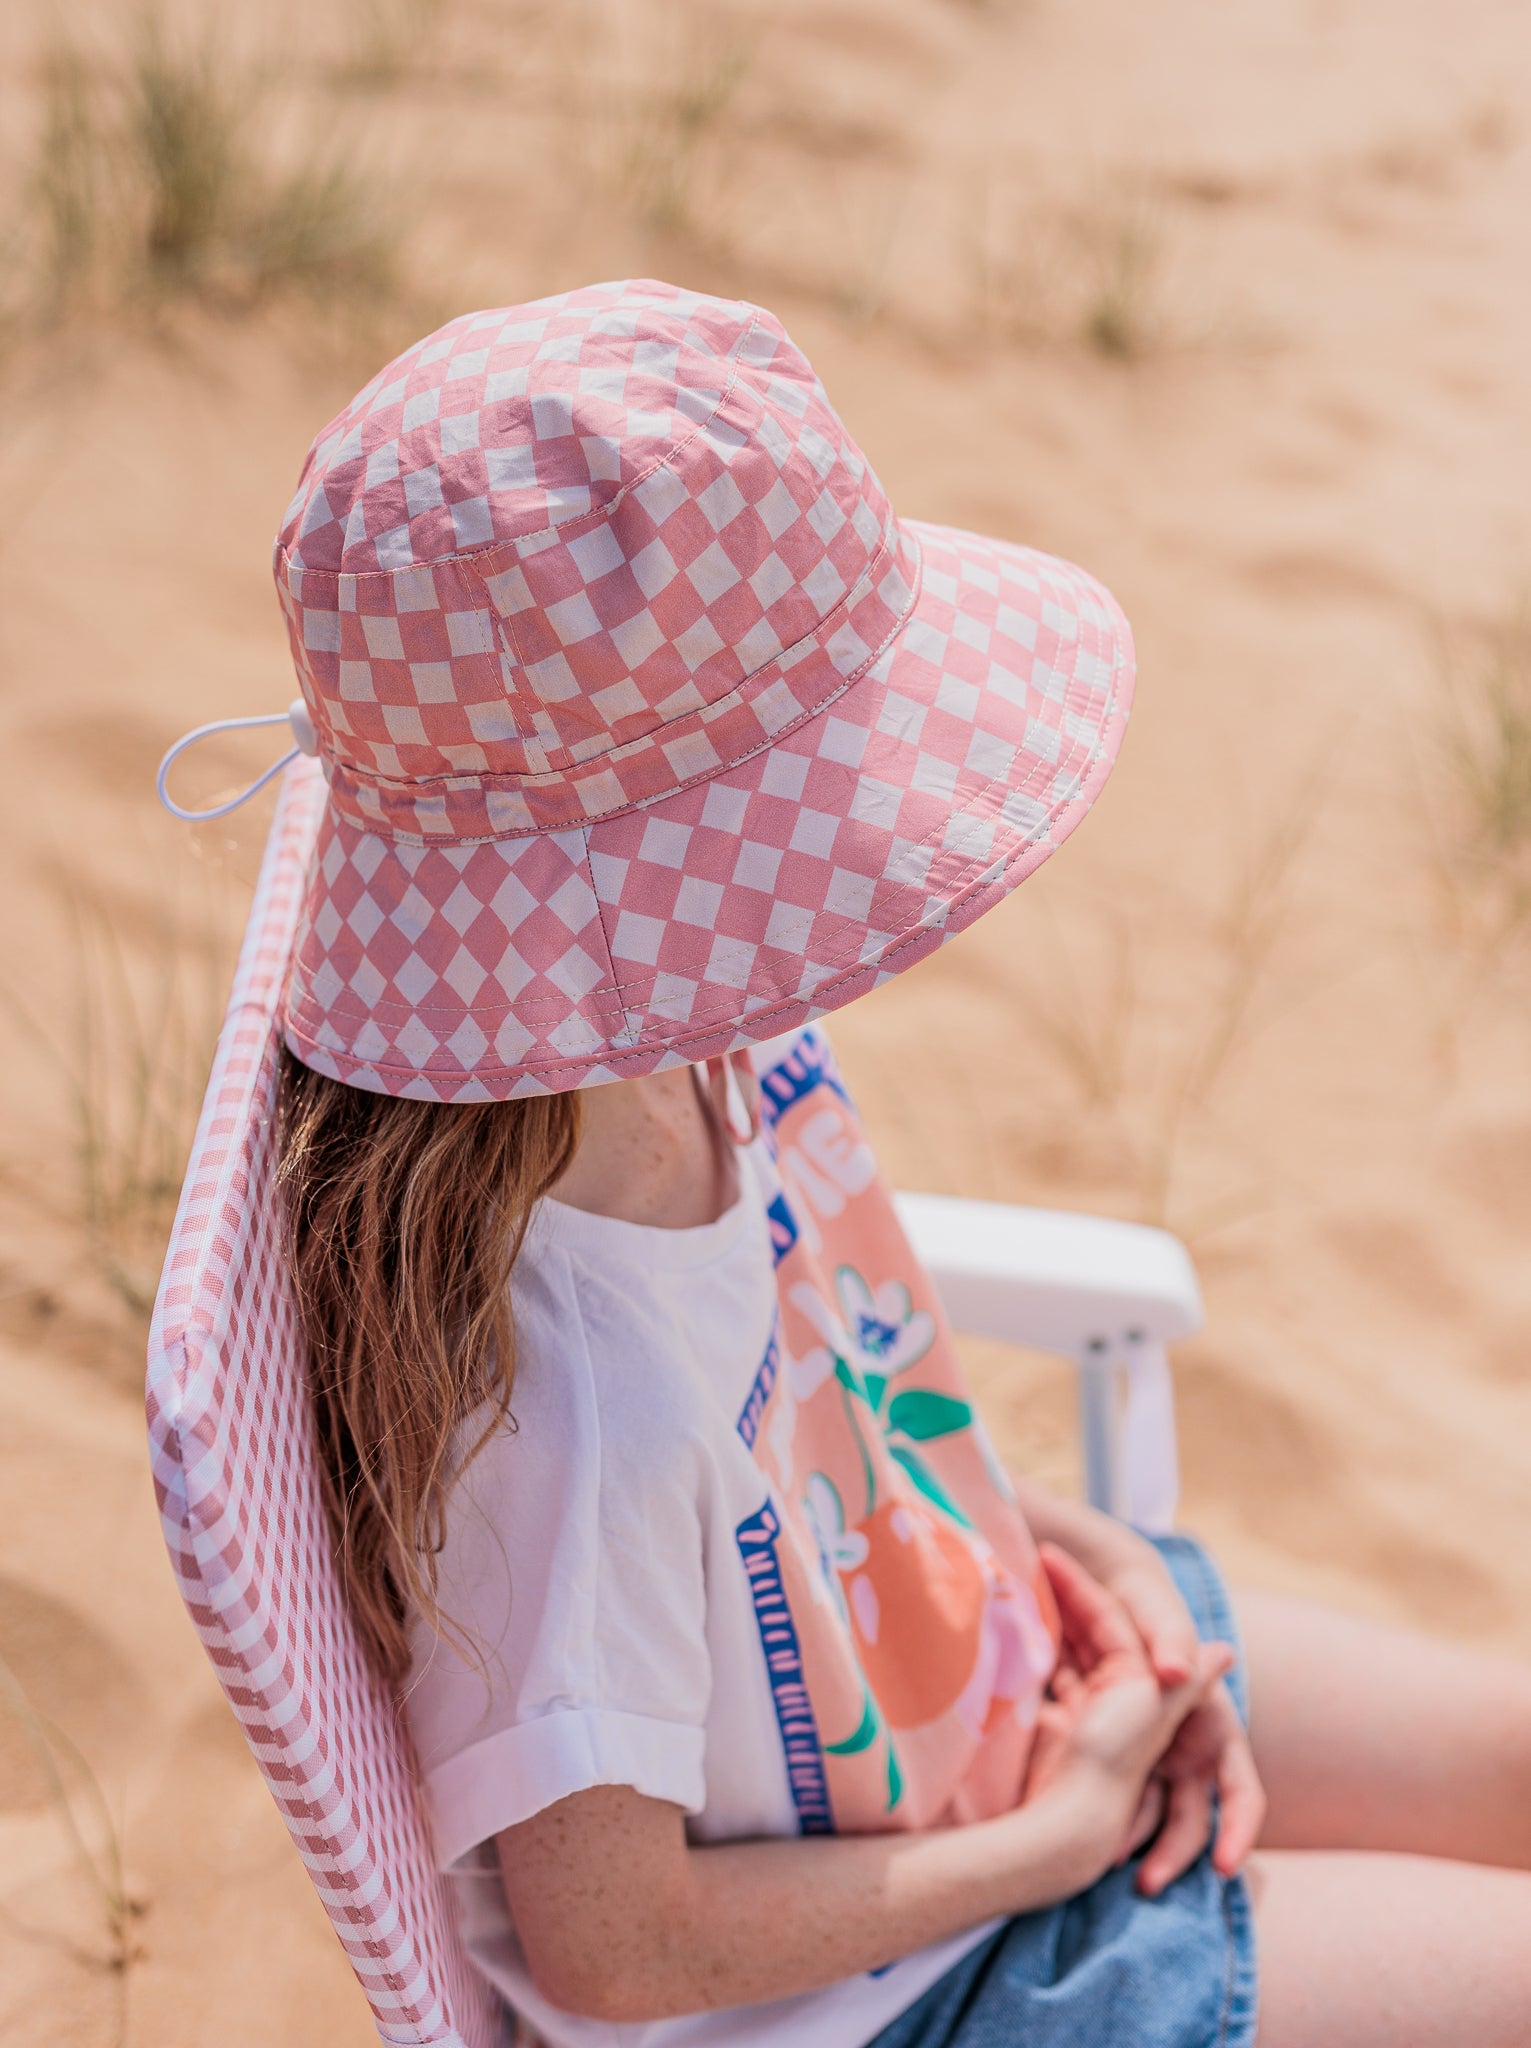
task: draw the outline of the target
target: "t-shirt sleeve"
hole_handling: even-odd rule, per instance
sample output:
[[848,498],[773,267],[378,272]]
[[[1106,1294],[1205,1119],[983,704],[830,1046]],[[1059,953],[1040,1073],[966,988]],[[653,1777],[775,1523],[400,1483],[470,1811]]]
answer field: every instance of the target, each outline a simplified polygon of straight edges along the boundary
[[[466,1469],[448,1498],[444,1546],[437,1560],[440,1623],[416,1619],[406,1705],[440,1864],[449,1868],[478,1845],[560,1799],[595,1785],[621,1784],[694,1813],[704,1804],[704,1724],[710,1689],[700,1488],[704,1462],[681,1398],[669,1394],[666,1360],[648,1354],[662,1339],[617,1301],[589,1300],[555,1252],[518,1291],[514,1428],[499,1428]],[[597,1376],[591,1355],[621,1359],[622,1371]]]

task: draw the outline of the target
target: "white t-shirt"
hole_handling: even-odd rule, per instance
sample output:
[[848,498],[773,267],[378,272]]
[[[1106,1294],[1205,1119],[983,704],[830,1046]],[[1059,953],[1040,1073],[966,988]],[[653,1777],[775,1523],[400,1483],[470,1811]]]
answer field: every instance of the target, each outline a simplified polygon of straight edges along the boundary
[[1051,1667],[1055,1630],[1028,1533],[964,1394],[939,1309],[912,1258],[821,1037],[808,1031],[777,1052],[763,1074],[767,1134],[739,1155],[739,1197],[715,1223],[683,1231],[639,1226],[543,1202],[512,1280],[517,1346],[513,1430],[497,1431],[450,1495],[439,1585],[441,1608],[485,1650],[481,1673],[446,1634],[417,1625],[407,1707],[440,1862],[454,1876],[469,1953],[515,2009],[556,2048],[860,2048],[983,1935],[980,1928],[875,1972],[797,1998],[635,2027],[582,2018],[546,2005],[531,1984],[500,1881],[493,1836],[563,1797],[597,1784],[620,1783],[684,1808],[692,1842],[916,1826],[1001,1810],[1017,1798],[1037,1699]]

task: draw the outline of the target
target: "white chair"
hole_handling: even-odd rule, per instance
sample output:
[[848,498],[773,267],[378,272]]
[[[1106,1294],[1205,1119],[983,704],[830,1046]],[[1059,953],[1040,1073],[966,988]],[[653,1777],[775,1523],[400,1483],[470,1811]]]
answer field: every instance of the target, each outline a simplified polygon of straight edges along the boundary
[[899,1194],[900,1216],[955,1329],[1063,1355],[1076,1365],[1086,1492],[1091,1503],[1152,1534],[1166,1533],[1173,1525],[1179,1486],[1173,1390],[1166,1346],[1198,1330],[1204,1317],[1195,1272],[1184,1246],[1164,1230],[1076,1214],[931,1195]]

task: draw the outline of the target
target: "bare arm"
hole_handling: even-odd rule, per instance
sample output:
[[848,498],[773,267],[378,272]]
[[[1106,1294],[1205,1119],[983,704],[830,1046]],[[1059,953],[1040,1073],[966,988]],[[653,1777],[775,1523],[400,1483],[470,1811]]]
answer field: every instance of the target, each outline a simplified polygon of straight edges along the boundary
[[680,1808],[616,1785],[576,1793],[497,1837],[507,1901],[535,1982],[552,2004],[609,2020],[634,2022],[791,1996],[865,1972],[993,1917],[1023,1912],[1070,1896],[1098,1878],[1124,1851],[1152,1768],[1178,1729],[1226,1668],[1230,1652],[1199,1648],[1192,1677],[1178,1689],[1160,1686],[1124,1608],[1066,1556],[1043,1550],[1060,1609],[1071,1670],[1068,1705],[1043,1704],[1033,1756],[1038,1784],[1017,1808],[981,1823],[909,1833],[785,1839],[691,1846]]
[[1073,1894],[1105,1870],[1123,1823],[1104,1809],[1098,1819],[1075,1797],[1042,1798],[991,1821],[916,1833],[764,1840],[690,1847],[681,1809],[620,1786],[602,1786],[568,1797],[499,1837],[500,1864],[511,1912],[537,1986],[553,2004],[610,2020],[634,2022],[788,1996],[865,1972],[992,1917],[1029,1910]]

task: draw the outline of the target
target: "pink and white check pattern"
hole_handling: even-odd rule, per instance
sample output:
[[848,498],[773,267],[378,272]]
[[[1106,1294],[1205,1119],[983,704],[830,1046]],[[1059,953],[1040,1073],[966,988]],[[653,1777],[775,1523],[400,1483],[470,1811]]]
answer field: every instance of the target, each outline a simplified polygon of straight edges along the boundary
[[386,369],[317,441],[277,545],[276,575],[329,786],[288,993],[285,1032],[301,1059],[353,1085],[431,1100],[503,1098],[635,1075],[756,1041],[839,1006],[957,932],[1047,856],[1084,812],[1116,755],[1132,689],[1131,637],[1113,599],[1084,572],[1023,547],[896,520],[872,472],[779,323],[756,308],[642,283],[604,286],[453,322]]
[[908,613],[915,565],[878,483],[778,322],[758,309],[647,284],[598,286],[519,308],[463,316],[391,364],[318,439],[276,545],[276,574],[296,663],[330,767],[335,806],[356,825],[429,841],[495,837],[574,825],[668,792],[756,749],[846,688]]
[[324,789],[309,768],[289,778],[269,842],[165,1267],[149,1346],[148,1405],[153,1472],[164,1534],[184,1599],[250,1746],[368,1999],[382,2041],[452,2048],[509,2048],[514,2024],[464,1957],[449,1889],[434,1867],[397,1705],[371,1674],[349,1621],[316,1481],[303,1361],[274,1188],[273,1103],[279,1003]]

